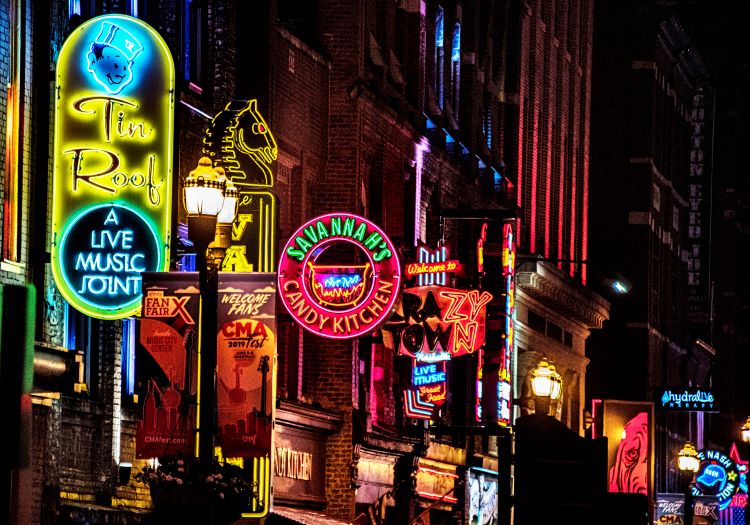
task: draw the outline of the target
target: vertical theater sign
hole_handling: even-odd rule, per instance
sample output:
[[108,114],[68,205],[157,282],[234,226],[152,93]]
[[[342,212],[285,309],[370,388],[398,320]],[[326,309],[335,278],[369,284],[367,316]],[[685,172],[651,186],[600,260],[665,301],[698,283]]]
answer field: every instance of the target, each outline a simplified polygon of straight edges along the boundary
[[168,268],[169,253],[174,95],[174,65],[166,44],[155,30],[138,19],[122,15],[106,15],[89,20],[76,29],[63,44],[57,64],[52,229],[52,270],[56,285],[65,299],[78,310],[90,316],[103,319],[118,319],[134,315],[141,306],[141,276],[143,272],[163,271]]

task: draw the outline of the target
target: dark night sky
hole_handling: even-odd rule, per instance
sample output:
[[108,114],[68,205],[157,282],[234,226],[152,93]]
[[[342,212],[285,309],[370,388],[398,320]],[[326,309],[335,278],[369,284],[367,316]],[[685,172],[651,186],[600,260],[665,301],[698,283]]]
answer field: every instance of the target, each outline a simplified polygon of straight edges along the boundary
[[748,149],[750,134],[750,3],[746,0],[680,0],[675,7],[687,32],[710,71],[711,80],[716,89],[716,107],[717,111],[715,153],[717,176],[722,178],[731,173],[741,176],[736,182],[739,187],[750,188],[750,181],[745,168],[745,153]]

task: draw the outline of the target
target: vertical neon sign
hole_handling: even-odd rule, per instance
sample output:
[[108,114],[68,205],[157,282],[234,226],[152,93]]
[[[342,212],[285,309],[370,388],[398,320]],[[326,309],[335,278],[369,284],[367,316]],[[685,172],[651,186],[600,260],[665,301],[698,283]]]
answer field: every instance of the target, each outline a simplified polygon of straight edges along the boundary
[[142,296],[141,275],[143,271],[164,271],[168,269],[171,210],[171,190],[174,101],[174,66],[169,49],[156,31],[138,19],[123,15],[106,15],[86,21],[70,35],[61,48],[57,65],[52,228],[52,270],[56,285],[65,299],[83,314],[103,319],[118,319],[131,316],[139,310]]
[[232,227],[232,244],[228,249],[222,265],[222,270],[244,272],[272,272],[276,270],[276,244],[277,198],[270,190],[274,185],[272,166],[278,155],[278,148],[275,139],[258,108],[258,100],[232,100],[215,116],[206,132],[203,151],[225,170],[227,176],[239,190],[238,215]]
[[505,425],[510,424],[512,400],[512,390],[511,367],[515,344],[514,326],[516,313],[515,302],[515,270],[516,260],[515,237],[512,222],[504,222],[503,227],[502,271],[505,282],[505,331],[501,348],[500,365],[498,383],[498,422]]

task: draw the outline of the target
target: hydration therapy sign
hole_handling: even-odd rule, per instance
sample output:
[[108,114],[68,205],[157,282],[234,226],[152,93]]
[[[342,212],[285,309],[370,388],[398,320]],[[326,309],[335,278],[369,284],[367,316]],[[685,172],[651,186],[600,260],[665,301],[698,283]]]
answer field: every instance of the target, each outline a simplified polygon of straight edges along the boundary
[[118,319],[134,315],[140,307],[142,294],[141,273],[168,270],[169,255],[174,97],[174,64],[166,44],[155,30],[138,19],[122,15],[106,15],[86,21],[70,35],[61,49],[57,65],[55,122],[52,265],[54,279],[63,297],[78,310],[90,316],[105,319]]

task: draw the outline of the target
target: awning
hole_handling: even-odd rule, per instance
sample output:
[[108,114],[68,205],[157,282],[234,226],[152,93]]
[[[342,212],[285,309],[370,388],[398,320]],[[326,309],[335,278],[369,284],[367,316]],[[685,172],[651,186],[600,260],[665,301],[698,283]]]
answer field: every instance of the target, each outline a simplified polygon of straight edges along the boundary
[[274,505],[266,520],[266,525],[295,525],[299,524],[306,525],[351,525],[351,522],[349,522],[333,518],[321,512],[284,506]]

